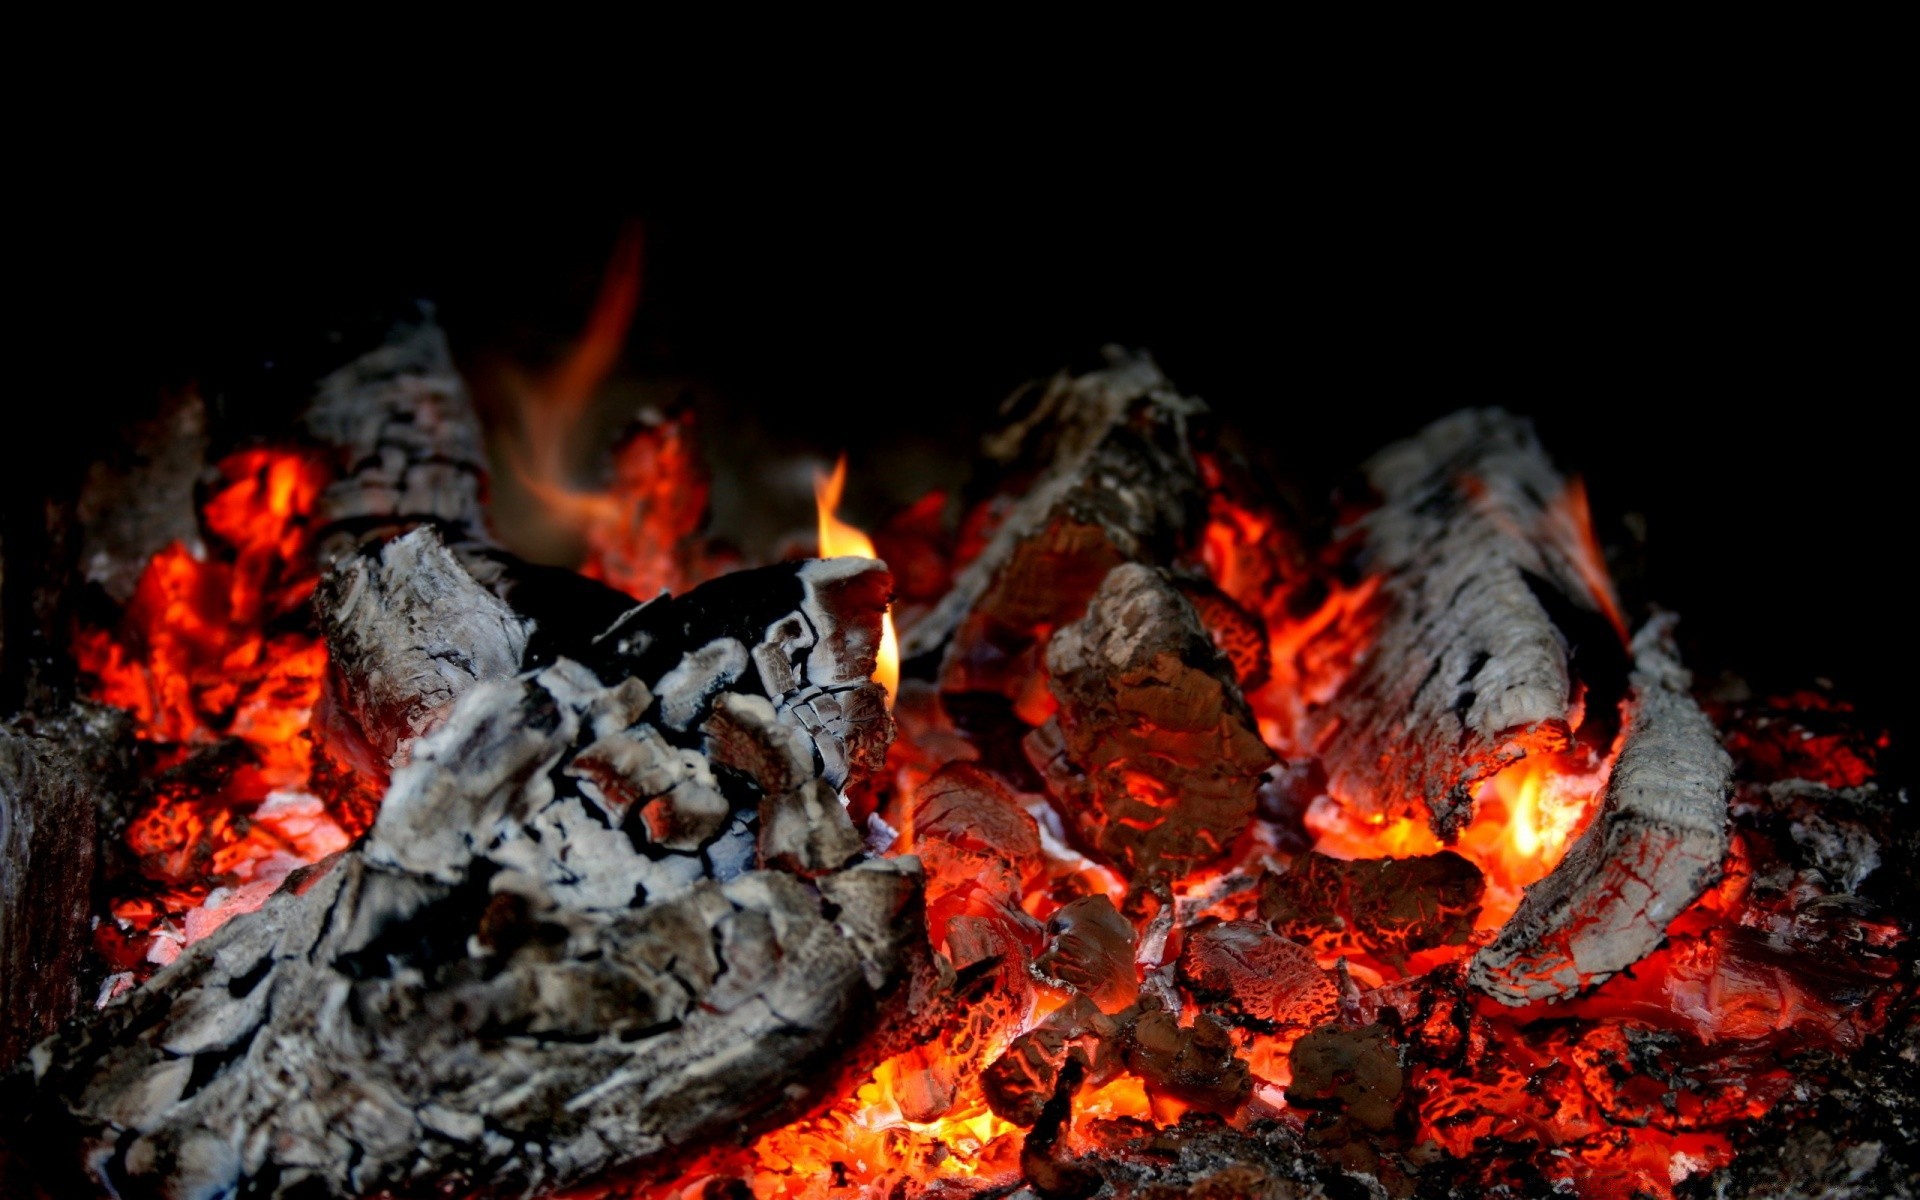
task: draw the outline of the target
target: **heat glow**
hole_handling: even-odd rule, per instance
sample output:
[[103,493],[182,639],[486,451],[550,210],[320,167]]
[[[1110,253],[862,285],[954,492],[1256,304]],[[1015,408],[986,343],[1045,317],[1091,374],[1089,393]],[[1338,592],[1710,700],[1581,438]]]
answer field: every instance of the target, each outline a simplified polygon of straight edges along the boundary
[[[832,473],[825,475],[816,474],[815,490],[819,555],[823,557],[848,556],[877,559],[874,543],[863,531],[839,519],[836,515],[845,485],[847,465],[844,454],[838,459]],[[900,652],[890,609],[882,617],[882,637],[873,679],[886,690],[888,707],[892,707],[898,694],[900,674]]]

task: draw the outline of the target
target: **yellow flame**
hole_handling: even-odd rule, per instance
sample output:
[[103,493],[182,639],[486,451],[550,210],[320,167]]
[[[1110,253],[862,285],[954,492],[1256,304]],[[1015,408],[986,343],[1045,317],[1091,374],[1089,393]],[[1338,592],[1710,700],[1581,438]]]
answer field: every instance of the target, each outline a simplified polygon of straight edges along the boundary
[[[846,479],[846,459],[842,454],[830,476],[815,475],[815,489],[818,517],[819,553],[821,557],[851,556],[877,558],[873,542],[863,531],[838,519],[836,515]],[[873,679],[885,689],[889,710],[893,706],[898,687],[900,668],[898,644],[889,609],[883,616],[882,638]]]

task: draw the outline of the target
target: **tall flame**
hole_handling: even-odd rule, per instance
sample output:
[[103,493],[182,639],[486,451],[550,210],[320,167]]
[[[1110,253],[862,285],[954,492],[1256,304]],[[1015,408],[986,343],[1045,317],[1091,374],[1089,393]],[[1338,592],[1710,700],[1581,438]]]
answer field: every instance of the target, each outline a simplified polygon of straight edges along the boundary
[[[838,519],[836,515],[846,480],[846,458],[842,454],[830,475],[815,474],[815,491],[817,507],[819,553],[821,557],[851,556],[877,558],[874,543],[863,531]],[[898,644],[889,608],[883,616],[881,644],[873,679],[886,690],[888,708],[892,708],[898,690],[900,664]]]

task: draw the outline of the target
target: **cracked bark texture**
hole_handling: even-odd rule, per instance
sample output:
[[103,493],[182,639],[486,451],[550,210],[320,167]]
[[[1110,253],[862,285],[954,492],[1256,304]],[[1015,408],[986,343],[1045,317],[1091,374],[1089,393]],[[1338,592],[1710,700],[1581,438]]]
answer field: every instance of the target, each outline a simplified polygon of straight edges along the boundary
[[[80,1140],[82,1160],[97,1186],[178,1195],[416,1192],[454,1185],[524,1195],[670,1154],[722,1132],[795,1114],[843,1070],[858,1069],[899,1023],[911,981],[925,961],[914,860],[843,862],[851,827],[787,841],[791,861],[819,874],[812,887],[786,871],[754,869],[755,788],[724,794],[706,757],[669,746],[643,718],[656,699],[636,678],[609,687],[581,665],[565,661],[529,677],[477,684],[397,774],[377,822],[362,846],[300,873],[260,911],[234,919],[78,1034],[35,1050],[39,1127]],[[708,842],[657,840],[640,804],[609,812],[607,779],[671,808],[721,809]],[[847,825],[843,808],[796,798],[809,820]],[[591,788],[579,766],[596,752],[613,760]]]
[[1189,427],[1206,409],[1201,402],[1180,395],[1149,357],[1108,347],[1106,368],[1077,377],[1057,376],[1040,392],[1032,407],[985,444],[989,456],[1015,471],[1021,494],[980,554],[958,573],[948,594],[903,636],[903,653],[909,659],[945,649],[941,678],[947,691],[1015,693],[1035,676],[1047,633],[1078,618],[1110,569],[1124,562],[1170,563],[1193,544],[1207,516],[1204,490],[1189,441]]
[[1529,422],[1498,409],[1457,412],[1373,456],[1364,469],[1380,503],[1360,520],[1364,567],[1380,579],[1384,608],[1371,644],[1334,699],[1310,719],[1309,733],[1327,770],[1329,794],[1362,816],[1423,816],[1448,841],[1471,819],[1474,784],[1526,754],[1566,749],[1582,715],[1606,708],[1606,702],[1586,703],[1583,684],[1604,698],[1620,671],[1621,638],[1607,576],[1587,533],[1583,500],[1551,466]]
[[1549,876],[1529,888],[1518,910],[1471,962],[1467,978],[1477,988],[1509,1006],[1562,997],[1600,983],[1632,965],[1661,944],[1668,924],[1718,881],[1728,848],[1728,801],[1733,766],[1712,725],[1688,691],[1690,681],[1671,643],[1673,619],[1666,615],[1649,622],[1634,638],[1633,715],[1599,813]]
[[1081,620],[1057,632],[1047,647],[1047,668],[1059,711],[1026,739],[1026,752],[1079,836],[1105,858],[1140,877],[1159,872],[1182,873],[1223,853],[1251,820],[1263,774],[1274,760],[1237,685],[1233,670],[1206,633],[1192,607],[1163,571],[1127,563],[1108,574]]

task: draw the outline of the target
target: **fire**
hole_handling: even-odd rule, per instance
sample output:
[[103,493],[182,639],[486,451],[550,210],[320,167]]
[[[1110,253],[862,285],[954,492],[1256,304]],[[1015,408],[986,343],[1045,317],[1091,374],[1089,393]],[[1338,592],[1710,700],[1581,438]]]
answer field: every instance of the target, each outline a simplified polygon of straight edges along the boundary
[[[815,475],[819,554],[823,557],[851,556],[877,559],[873,542],[863,531],[840,520],[836,515],[846,481],[846,459],[842,454],[830,475]],[[898,693],[900,673],[900,654],[890,609],[882,617],[882,639],[873,679],[886,690],[890,709]]]
[[129,822],[126,836],[146,878],[146,894],[124,896],[111,904],[120,928],[101,927],[111,964],[121,971],[150,969],[235,914],[257,907],[290,870],[345,847],[353,833],[310,792],[313,757],[308,725],[328,668],[326,646],[299,619],[318,579],[312,557],[310,517],[327,475],[316,461],[298,452],[251,448],[219,463],[221,481],[201,509],[209,547],[168,546],[150,559],[116,628],[77,630],[75,655],[96,700],[128,710],[151,757],[156,786]]

